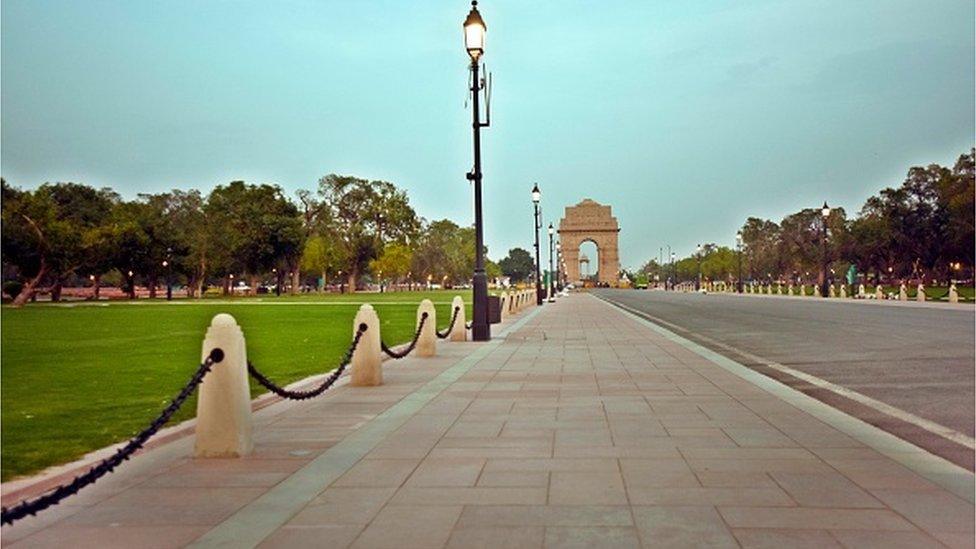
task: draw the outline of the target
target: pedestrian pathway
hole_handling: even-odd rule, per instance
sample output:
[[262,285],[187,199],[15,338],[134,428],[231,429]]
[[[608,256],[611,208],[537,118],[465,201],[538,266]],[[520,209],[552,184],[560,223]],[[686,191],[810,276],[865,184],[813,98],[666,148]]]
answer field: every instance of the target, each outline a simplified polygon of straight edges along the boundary
[[410,358],[386,366],[384,386],[371,388],[340,387],[313,402],[275,404],[256,414],[254,455],[239,460],[195,460],[190,458],[190,437],[147,452],[104,481],[57,508],[2,530],[2,544],[17,547],[71,546],[76,547],[396,547],[974,547],[973,475],[774,383],[588,295],[576,294],[514,318],[488,343],[441,344],[436,358]]

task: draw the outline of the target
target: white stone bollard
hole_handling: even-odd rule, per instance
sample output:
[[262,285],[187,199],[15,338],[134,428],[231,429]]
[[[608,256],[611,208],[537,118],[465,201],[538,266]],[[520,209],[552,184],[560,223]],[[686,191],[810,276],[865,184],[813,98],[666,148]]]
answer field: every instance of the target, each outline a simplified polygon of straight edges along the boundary
[[794,288],[792,283],[791,282],[788,286],[787,295],[792,296],[794,295]]
[[782,285],[781,283],[777,283],[777,295],[781,295],[783,294],[783,290]]
[[924,285],[920,282],[917,287],[916,301],[921,302],[925,302],[926,298],[926,297],[924,289]]
[[350,366],[351,370],[350,379],[350,386],[375,386],[382,385],[383,381],[382,366],[380,321],[376,312],[370,304],[362,304],[353,322],[353,338],[361,324],[365,324],[367,328],[363,334],[351,358]]
[[466,322],[465,307],[463,300],[460,296],[455,296],[452,301],[451,314],[452,314],[456,307],[458,311],[456,320],[449,337],[450,341],[461,342],[467,341],[466,340],[467,331],[465,326]]
[[215,364],[200,385],[197,410],[195,449],[195,457],[239,457],[249,454],[253,449],[251,406],[248,380],[246,346],[242,330],[230,314],[215,315],[203,341],[202,356],[204,361],[216,347],[224,352],[224,360]]
[[907,289],[906,284],[902,283],[899,288],[899,300],[902,301],[906,301],[908,300]]
[[847,298],[847,292],[846,285],[841,283],[840,288],[840,298]]
[[864,284],[862,283],[863,284],[859,284],[858,288],[857,293],[858,298],[864,299],[866,295],[866,289]]
[[418,308],[416,318],[419,327],[423,313],[427,312],[428,316],[420,333],[416,348],[417,356],[424,357],[434,356],[436,353],[436,312],[433,303],[428,299],[423,299]]
[[805,284],[801,284],[799,287],[799,296],[804,297],[806,296]]
[[508,300],[509,298],[507,292],[502,292],[500,296],[500,317],[503,321],[509,314],[508,307]]
[[955,283],[953,281],[950,285],[948,293],[948,301],[951,303],[959,303],[959,298],[958,291]]
[[767,285],[766,290],[767,295],[771,295],[773,294],[772,285],[771,283]]
[[883,287],[880,283],[876,287],[875,294],[875,298],[878,300],[884,300],[885,298]]
[[833,284],[829,284],[829,296],[830,298],[834,298],[836,297],[836,293],[835,288]]

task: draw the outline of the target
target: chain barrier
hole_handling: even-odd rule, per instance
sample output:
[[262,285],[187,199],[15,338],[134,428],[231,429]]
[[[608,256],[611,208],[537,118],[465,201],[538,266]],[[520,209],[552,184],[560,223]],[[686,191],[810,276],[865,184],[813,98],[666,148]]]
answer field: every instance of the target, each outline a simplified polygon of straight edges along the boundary
[[445,339],[449,337],[453,329],[460,312],[460,307],[455,307],[453,313],[450,323],[446,329],[442,332],[435,332],[437,337],[440,339]]
[[948,288],[945,293],[940,296],[936,297],[930,295],[928,291],[923,290],[923,294],[925,295],[927,299],[936,300],[942,300],[943,298],[947,298],[949,295],[950,291]]
[[393,350],[381,341],[381,347],[382,351],[392,358],[397,359],[401,359],[407,356],[415,347],[418,341],[425,323],[428,317],[428,313],[424,312],[422,315],[413,338],[409,345],[402,351],[397,352]]
[[166,424],[198,387],[214,364],[221,362],[224,357],[223,351],[216,347],[209,355],[174,399],[146,429],[130,439],[128,443],[111,456],[104,459],[84,473],[76,477],[69,483],[60,485],[49,492],[32,500],[25,500],[10,508],[0,508],[0,522],[10,524],[29,515],[33,515],[59,503],[66,498],[77,493],[82,489],[92,484],[105,475],[113,471],[118,465],[127,460]]
[[316,387],[306,391],[294,391],[278,386],[262,373],[249,361],[247,365],[249,374],[261,385],[270,391],[283,398],[294,400],[304,400],[316,397],[334,385],[350,362],[363,334],[367,331],[367,325],[363,322],[359,326],[351,344],[337,368]]

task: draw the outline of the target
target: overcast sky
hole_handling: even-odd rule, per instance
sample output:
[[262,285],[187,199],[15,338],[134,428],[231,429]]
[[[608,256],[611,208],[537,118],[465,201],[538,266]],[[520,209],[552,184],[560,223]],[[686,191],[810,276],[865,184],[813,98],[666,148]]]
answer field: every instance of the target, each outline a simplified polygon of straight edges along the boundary
[[[492,126],[483,132],[486,234],[491,257],[498,259],[512,246],[531,247],[530,188],[540,183],[547,222],[586,196],[611,206],[621,225],[621,262],[635,268],[669,244],[684,256],[700,241],[732,244],[735,231],[749,215],[774,218],[827,201],[853,211],[880,188],[899,184],[911,164],[951,163],[974,143],[974,5],[972,0],[600,1],[481,1],[488,32],[486,63],[494,75]],[[115,188],[125,196],[194,187],[206,190],[234,179],[278,183],[291,194],[331,172],[388,180],[407,190],[420,216],[472,222],[471,190],[463,175],[471,166],[470,106],[465,107],[467,62],[460,27],[468,9],[467,2],[268,1],[4,0],[2,4],[2,175],[13,185],[32,188],[46,181],[72,181]]]

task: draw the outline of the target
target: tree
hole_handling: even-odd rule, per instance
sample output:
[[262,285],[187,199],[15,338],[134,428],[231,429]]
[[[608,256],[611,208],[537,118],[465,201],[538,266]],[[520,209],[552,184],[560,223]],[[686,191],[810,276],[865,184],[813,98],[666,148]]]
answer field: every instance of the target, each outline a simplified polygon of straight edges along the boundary
[[514,282],[518,282],[526,280],[534,271],[534,261],[531,254],[526,250],[519,248],[509,249],[508,256],[499,261],[498,265],[502,273],[507,276]]
[[319,199],[328,210],[330,221],[322,235],[330,238],[342,249],[347,261],[344,271],[348,273],[349,286],[354,289],[361,274],[368,269],[370,260],[376,259],[386,242],[408,243],[410,239],[415,237],[420,227],[419,221],[407,198],[406,193],[397,189],[393,184],[382,181],[369,181],[355,177],[330,174],[320,179],[318,190]]
[[380,256],[370,262],[370,270],[382,279],[390,279],[397,283],[404,278],[410,270],[413,257],[413,251],[407,246],[403,244],[393,243],[386,246]]
[[347,264],[348,260],[344,255],[344,251],[331,240],[322,236],[313,236],[305,242],[301,263],[301,269],[321,274],[323,291],[328,282],[328,272],[336,273]]

